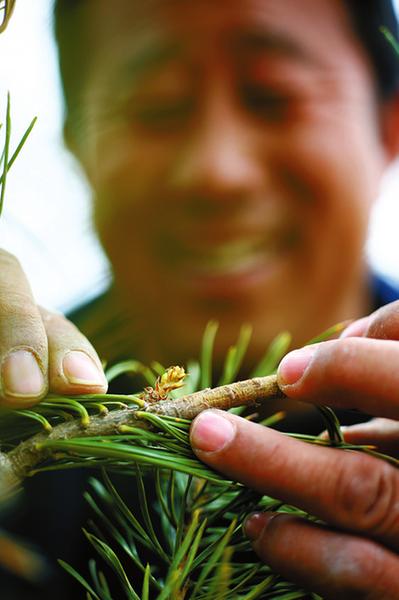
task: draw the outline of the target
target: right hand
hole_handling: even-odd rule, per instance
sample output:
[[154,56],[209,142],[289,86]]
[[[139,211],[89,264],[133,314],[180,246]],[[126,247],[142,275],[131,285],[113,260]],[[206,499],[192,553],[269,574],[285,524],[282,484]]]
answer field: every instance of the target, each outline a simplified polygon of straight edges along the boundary
[[0,405],[15,407],[27,407],[38,403],[48,392],[63,395],[94,393],[106,393],[107,384],[99,358],[89,341],[79,332],[77,328],[62,315],[50,312],[36,305],[27,279],[17,259],[5,250],[0,249]]

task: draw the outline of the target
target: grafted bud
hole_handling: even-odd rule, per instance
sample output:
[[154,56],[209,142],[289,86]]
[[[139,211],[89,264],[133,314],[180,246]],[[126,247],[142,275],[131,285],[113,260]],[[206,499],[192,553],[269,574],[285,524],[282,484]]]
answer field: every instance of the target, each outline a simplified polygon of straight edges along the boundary
[[183,386],[186,373],[183,367],[177,366],[171,366],[161,376],[157,378],[154,388],[150,387],[145,388],[145,389],[141,396],[146,402],[152,403],[167,399],[169,394],[173,391]]
[[156,384],[156,388],[160,393],[167,394],[174,390],[179,388],[183,386],[186,373],[183,367],[177,366],[173,366],[168,368],[158,380]]

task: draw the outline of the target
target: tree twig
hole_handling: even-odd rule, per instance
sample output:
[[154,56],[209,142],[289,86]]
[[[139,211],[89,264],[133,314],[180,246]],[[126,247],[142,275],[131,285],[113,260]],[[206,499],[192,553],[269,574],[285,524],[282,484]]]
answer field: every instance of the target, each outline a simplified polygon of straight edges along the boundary
[[[47,440],[56,440],[98,436],[103,437],[119,433],[121,425],[133,425],[137,427],[148,428],[149,424],[136,417],[137,407],[111,411],[106,416],[91,416],[87,427],[83,427],[79,419],[68,421],[56,426],[49,432],[41,432],[22,442],[15,448],[6,454],[0,452],[0,497],[11,490],[19,487],[22,480],[27,477],[32,469],[51,456],[51,452],[48,448],[44,448],[41,443]],[[235,407],[252,405],[284,397],[278,386],[276,376],[254,378],[211,389],[207,389],[173,400],[168,399],[153,403],[144,403],[140,410],[163,415],[188,419],[192,419],[205,409],[214,408],[225,410]]]
[[268,401],[284,397],[283,393],[278,386],[276,375],[254,378],[223,386],[211,389],[208,388],[180,398],[176,400],[164,400],[149,406],[145,410],[171,416],[192,419],[202,411],[211,408],[215,408],[226,410],[241,406],[249,406]]

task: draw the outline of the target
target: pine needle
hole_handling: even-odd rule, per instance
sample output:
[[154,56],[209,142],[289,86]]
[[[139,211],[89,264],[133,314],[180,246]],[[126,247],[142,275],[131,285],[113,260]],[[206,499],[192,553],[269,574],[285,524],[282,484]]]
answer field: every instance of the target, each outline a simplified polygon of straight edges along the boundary
[[217,322],[212,321],[207,324],[203,337],[201,353],[201,365],[200,388],[205,389],[211,387],[212,383],[212,374],[213,350],[215,338],[219,326]]

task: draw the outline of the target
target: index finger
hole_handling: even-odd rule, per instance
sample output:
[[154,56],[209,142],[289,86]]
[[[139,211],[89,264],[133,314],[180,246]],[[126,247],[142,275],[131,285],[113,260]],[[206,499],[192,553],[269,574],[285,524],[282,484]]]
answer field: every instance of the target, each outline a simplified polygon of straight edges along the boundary
[[375,339],[360,337],[349,337],[342,339],[325,342],[290,352],[281,362],[278,371],[278,384],[288,397],[301,401],[341,408],[355,409],[376,416],[399,419],[399,341]]
[[191,442],[198,457],[212,467],[258,491],[281,500],[285,503],[295,505],[330,524],[349,531],[364,534],[399,551],[399,473],[394,467],[373,457],[354,452],[312,446],[286,436],[278,432],[222,411],[211,410],[202,412],[193,422],[191,433]]

